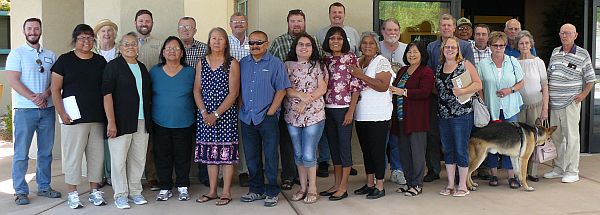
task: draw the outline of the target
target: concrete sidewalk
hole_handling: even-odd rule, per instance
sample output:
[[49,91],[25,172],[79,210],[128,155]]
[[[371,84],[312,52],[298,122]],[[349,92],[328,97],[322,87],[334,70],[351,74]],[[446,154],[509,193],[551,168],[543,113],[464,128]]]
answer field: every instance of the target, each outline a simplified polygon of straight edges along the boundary
[[[407,197],[394,191],[399,187],[395,183],[385,182],[386,196],[376,200],[368,200],[361,196],[350,194],[349,198],[334,203],[322,197],[316,204],[307,205],[300,202],[287,201],[299,186],[294,187],[293,191],[285,191],[280,197],[278,205],[272,209],[262,206],[263,202],[245,203],[240,202],[239,197],[247,192],[247,188],[240,188],[235,181],[231,192],[234,200],[227,206],[215,206],[213,201],[199,204],[194,201],[198,196],[207,192],[208,188],[193,181],[190,191],[192,201],[180,202],[175,197],[165,202],[156,202],[154,199],[157,192],[146,190],[142,193],[150,203],[142,206],[132,205],[131,209],[121,210],[114,207],[111,186],[103,187],[108,205],[97,207],[90,204],[87,200],[90,187],[86,184],[79,187],[80,198],[86,207],[76,210],[70,209],[66,204],[66,187],[59,160],[53,161],[53,170],[52,187],[64,195],[59,199],[51,199],[35,196],[37,186],[34,179],[29,182],[31,204],[24,206],[18,206],[14,204],[11,175],[12,144],[0,144],[0,166],[3,171],[0,172],[0,214],[111,214],[115,213],[124,214],[240,214],[329,214],[482,214],[600,214],[600,166],[600,155],[582,154],[580,168],[580,182],[564,184],[558,179],[541,179],[539,183],[529,182],[537,190],[533,192],[526,191],[509,189],[505,171],[500,170],[500,187],[489,187],[486,181],[476,180],[480,185],[479,189],[464,198],[442,196],[437,193],[445,186],[446,177],[442,174],[442,179],[424,185],[423,194],[416,197]],[[362,166],[356,166],[360,175],[351,177],[349,192],[362,186],[365,180]],[[333,176],[326,178],[318,178],[319,191],[325,190],[333,184]],[[33,178],[35,171],[35,161],[31,160],[28,175]],[[540,175],[551,169],[546,165],[540,165]]]

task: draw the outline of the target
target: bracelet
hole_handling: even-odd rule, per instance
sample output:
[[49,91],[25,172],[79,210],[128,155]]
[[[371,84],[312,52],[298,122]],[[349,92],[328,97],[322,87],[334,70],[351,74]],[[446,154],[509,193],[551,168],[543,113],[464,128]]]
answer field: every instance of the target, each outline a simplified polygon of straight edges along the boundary
[[407,89],[404,89],[403,94],[404,97],[407,97]]
[[207,111],[206,110],[206,109],[199,109],[201,115],[202,114]]

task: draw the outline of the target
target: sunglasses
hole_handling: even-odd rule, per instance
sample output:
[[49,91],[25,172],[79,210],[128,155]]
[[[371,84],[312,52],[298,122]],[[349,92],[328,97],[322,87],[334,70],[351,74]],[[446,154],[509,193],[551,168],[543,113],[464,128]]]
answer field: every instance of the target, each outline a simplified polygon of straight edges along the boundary
[[257,41],[248,41],[248,44],[251,45],[259,45],[259,46],[264,44],[266,41],[259,40]]
[[36,59],[36,63],[39,67],[38,72],[43,73],[44,73],[45,70],[43,66],[42,67],[42,63],[41,59]]

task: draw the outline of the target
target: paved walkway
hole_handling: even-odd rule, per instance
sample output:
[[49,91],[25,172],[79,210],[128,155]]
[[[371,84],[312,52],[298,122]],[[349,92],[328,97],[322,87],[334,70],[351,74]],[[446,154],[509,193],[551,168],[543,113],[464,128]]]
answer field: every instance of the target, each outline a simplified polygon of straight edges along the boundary
[[[559,179],[541,179],[539,183],[529,182],[537,190],[533,192],[526,192],[521,189],[515,190],[508,188],[505,171],[501,171],[500,187],[489,187],[486,182],[480,180],[481,188],[464,198],[440,196],[438,192],[444,187],[446,177],[442,174],[442,179],[431,183],[425,183],[423,194],[416,197],[407,197],[394,192],[398,186],[387,181],[385,185],[387,196],[377,200],[368,200],[361,196],[351,195],[347,199],[337,202],[332,202],[324,198],[311,205],[306,205],[301,202],[287,201],[294,191],[286,191],[280,198],[278,206],[271,208],[262,207],[262,202],[246,203],[239,202],[239,196],[247,192],[247,188],[241,188],[235,184],[232,191],[234,199],[228,206],[215,206],[214,201],[200,204],[193,201],[181,202],[175,198],[165,202],[156,202],[154,198],[157,192],[147,190],[142,194],[148,199],[149,204],[141,206],[132,205],[132,209],[124,210],[117,209],[113,204],[112,191],[110,186],[103,188],[106,199],[111,203],[105,206],[97,207],[87,202],[89,187],[86,185],[79,187],[80,197],[86,207],[76,210],[69,209],[65,202],[66,190],[59,160],[53,161],[53,172],[52,187],[63,193],[63,198],[51,199],[35,196],[36,186],[35,179],[29,182],[31,191],[30,198],[31,204],[24,206],[18,206],[14,204],[11,175],[12,145],[8,143],[0,143],[0,176],[0,214],[65,214],[137,214],[259,214],[263,215],[276,214],[416,214],[564,214],[600,214],[600,155],[582,154],[580,181],[572,184],[562,184]],[[350,190],[360,188],[364,182],[364,174],[361,166],[357,166],[360,176],[351,176]],[[208,188],[194,182],[191,187],[190,192],[194,199],[199,195],[207,192]],[[327,189],[333,182],[333,176],[318,179],[319,190]],[[31,160],[28,178],[34,178],[35,161]],[[548,165],[541,165],[540,174],[549,170]]]

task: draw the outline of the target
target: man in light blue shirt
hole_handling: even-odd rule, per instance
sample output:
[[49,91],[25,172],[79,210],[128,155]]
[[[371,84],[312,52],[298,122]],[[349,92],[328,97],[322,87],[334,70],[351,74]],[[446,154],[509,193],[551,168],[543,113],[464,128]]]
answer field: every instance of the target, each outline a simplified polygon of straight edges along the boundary
[[10,52],[6,64],[6,74],[8,82],[12,89],[14,116],[14,153],[12,167],[12,176],[16,199],[15,204],[20,205],[29,204],[28,194],[29,190],[25,177],[28,167],[28,154],[34,132],[37,133],[37,151],[36,180],[38,185],[38,191],[37,195],[52,198],[61,198],[61,193],[53,190],[50,186],[51,178],[52,149],[54,144],[55,124],[55,112],[51,97],[50,87],[51,77],[50,69],[55,62],[56,56],[52,51],[42,48],[39,42],[42,33],[41,20],[37,18],[28,18],[23,25],[23,33],[26,38],[26,43]]
[[[277,178],[279,159],[278,147],[279,139],[279,132],[278,119],[281,102],[286,94],[286,89],[291,86],[287,73],[281,60],[266,51],[269,46],[267,35],[261,31],[254,31],[249,36],[250,54],[240,60],[241,76],[241,100],[239,117],[241,121],[241,131],[244,144],[245,157],[249,172],[249,193],[241,197],[242,202],[251,202],[256,200],[265,199],[264,203],[265,207],[274,207],[277,203],[280,189],[277,183]],[[263,167],[261,147],[264,152],[264,174]],[[266,174],[267,183],[263,182]]]

